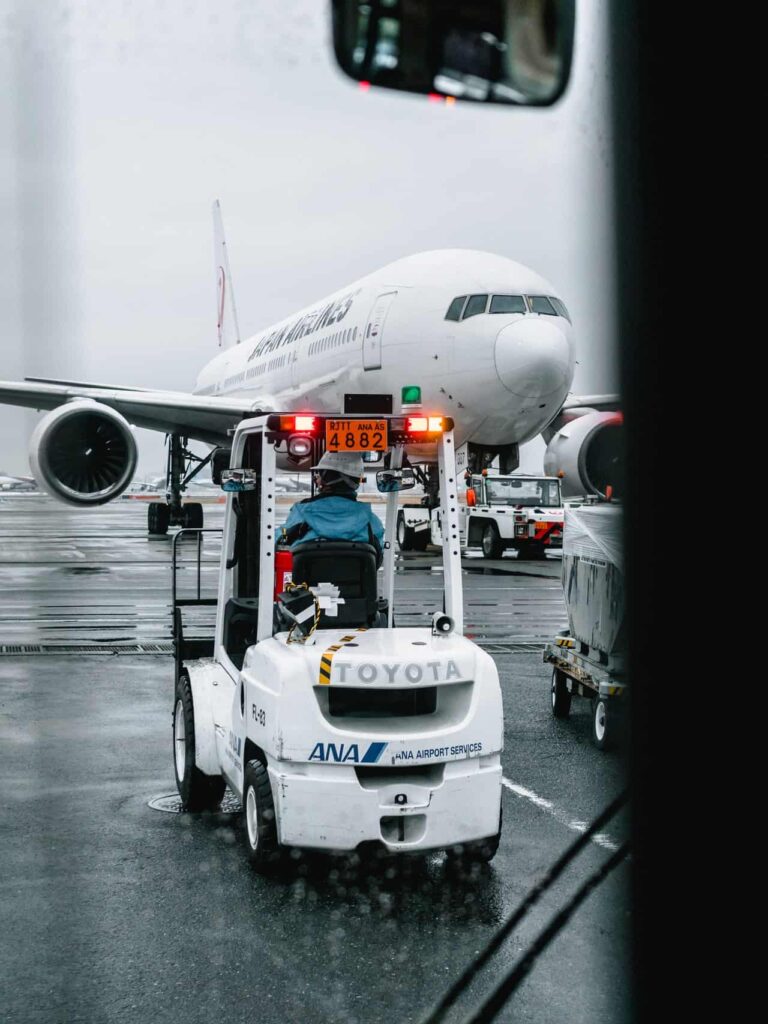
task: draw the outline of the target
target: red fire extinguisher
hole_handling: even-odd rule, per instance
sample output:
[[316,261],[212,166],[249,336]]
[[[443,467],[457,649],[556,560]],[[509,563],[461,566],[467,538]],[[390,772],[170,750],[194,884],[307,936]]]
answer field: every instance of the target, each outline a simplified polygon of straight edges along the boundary
[[275,550],[275,568],[274,599],[276,600],[278,593],[284,591],[287,585],[292,579],[292,553],[289,547],[278,546]]

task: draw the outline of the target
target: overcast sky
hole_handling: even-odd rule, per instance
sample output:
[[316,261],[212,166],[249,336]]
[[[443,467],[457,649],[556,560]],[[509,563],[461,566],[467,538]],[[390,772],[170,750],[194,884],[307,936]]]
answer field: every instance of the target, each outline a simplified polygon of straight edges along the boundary
[[[551,110],[431,104],[419,97],[374,90],[364,93],[336,69],[330,45],[328,5],[320,0],[156,0],[151,4],[119,0],[0,0],[1,236],[0,379],[21,379],[25,374],[184,390],[192,388],[198,369],[217,352],[211,218],[212,199],[222,203],[241,331],[245,336],[388,262],[420,250],[458,246],[499,253],[531,266],[556,286],[572,312],[577,342],[577,394],[616,389],[613,325],[609,141],[605,108],[607,78],[602,1],[579,6],[574,74],[567,95]],[[17,410],[0,410],[0,470],[28,473],[27,440],[36,416]],[[140,430],[140,475],[163,468],[162,438]],[[543,444],[535,442],[523,450],[523,469],[540,470]]]

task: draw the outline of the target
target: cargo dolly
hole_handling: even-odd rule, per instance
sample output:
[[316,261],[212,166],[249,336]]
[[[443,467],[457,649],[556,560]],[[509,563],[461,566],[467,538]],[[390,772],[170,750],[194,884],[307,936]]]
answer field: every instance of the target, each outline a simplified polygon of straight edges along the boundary
[[577,640],[565,629],[544,650],[543,661],[552,665],[551,706],[554,717],[564,719],[570,715],[572,697],[577,696],[590,699],[592,703],[592,740],[599,749],[606,750],[616,747],[621,741],[625,727],[626,699],[625,695],[626,685],[625,660],[622,653],[609,655],[601,651],[591,650],[588,645]]

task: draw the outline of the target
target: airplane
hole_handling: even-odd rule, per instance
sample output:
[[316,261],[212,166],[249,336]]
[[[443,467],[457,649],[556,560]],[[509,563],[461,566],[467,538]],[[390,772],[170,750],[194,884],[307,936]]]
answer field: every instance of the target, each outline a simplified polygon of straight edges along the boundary
[[[202,505],[182,502],[182,491],[209,461],[213,477],[228,464],[230,432],[241,419],[263,412],[345,413],[345,395],[368,396],[372,414],[375,396],[392,396],[394,413],[415,392],[425,410],[454,419],[457,449],[465,454],[466,469],[477,471],[498,456],[501,472],[512,472],[519,463],[519,445],[548,430],[550,464],[573,494],[600,491],[605,466],[617,463],[616,396],[568,397],[574,370],[574,341],[570,314],[555,288],[533,270],[506,257],[465,249],[434,250],[399,259],[245,339],[241,340],[219,201],[213,205],[219,353],[202,368],[191,393],[28,377],[22,382],[0,382],[0,403],[49,411],[36,426],[30,441],[30,465],[38,485],[60,500],[77,505],[99,505],[120,495],[132,481],[138,457],[133,427],[163,431],[169,439],[165,502],[148,505],[148,532],[165,534],[169,526],[202,527]],[[302,460],[286,451],[277,454],[280,469],[302,469]],[[204,459],[187,449],[190,439],[206,443],[212,449]],[[436,471],[428,466],[421,479],[428,494],[436,490]],[[600,454],[594,465],[590,470],[589,449]]]
[[29,492],[37,489],[37,483],[33,478],[10,475],[0,472],[0,491],[22,491]]

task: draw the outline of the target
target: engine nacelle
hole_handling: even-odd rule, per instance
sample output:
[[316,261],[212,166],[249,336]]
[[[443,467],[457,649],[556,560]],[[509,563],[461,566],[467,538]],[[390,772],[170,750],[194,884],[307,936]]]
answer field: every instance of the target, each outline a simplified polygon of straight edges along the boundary
[[122,415],[108,407],[92,400],[83,399],[69,402],[53,410],[38,423],[30,440],[30,463],[33,474],[40,487],[62,501],[77,505],[98,505],[109,501],[123,492],[132,480],[137,464],[137,448],[131,426]]
[[620,411],[600,412],[592,410],[571,419],[553,436],[547,447],[544,458],[544,470],[547,475],[560,477],[564,497],[594,494],[605,496],[606,488],[610,485],[614,497],[621,497],[624,486],[623,418]]

